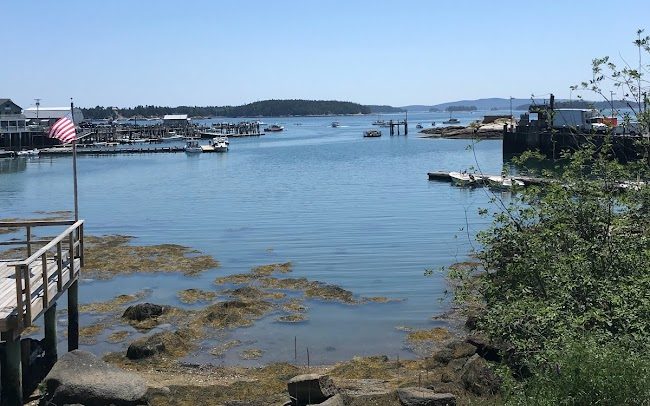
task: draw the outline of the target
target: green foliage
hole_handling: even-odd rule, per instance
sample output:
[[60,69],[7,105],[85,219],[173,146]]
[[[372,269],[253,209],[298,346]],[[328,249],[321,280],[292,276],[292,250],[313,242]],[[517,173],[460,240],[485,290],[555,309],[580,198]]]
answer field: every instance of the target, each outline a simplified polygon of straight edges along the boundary
[[[298,116],[321,115],[371,114],[371,107],[350,102],[302,100],[296,99],[294,100],[268,100],[256,102],[240,106],[208,106],[204,107],[194,106],[186,106],[168,107],[148,105],[144,106],[140,105],[132,108],[117,109],[120,115],[127,117],[161,117],[167,114],[186,114],[190,117],[246,117],[269,116]],[[93,108],[82,109],[85,117],[91,119],[115,118],[115,114],[112,108],[98,106]]]
[[506,400],[506,405],[536,405],[540,406],[571,405],[641,405],[650,403],[650,358],[644,350],[635,353],[613,344],[601,344],[587,338],[579,341],[572,341],[554,351],[548,364],[523,385],[515,385],[511,394]]

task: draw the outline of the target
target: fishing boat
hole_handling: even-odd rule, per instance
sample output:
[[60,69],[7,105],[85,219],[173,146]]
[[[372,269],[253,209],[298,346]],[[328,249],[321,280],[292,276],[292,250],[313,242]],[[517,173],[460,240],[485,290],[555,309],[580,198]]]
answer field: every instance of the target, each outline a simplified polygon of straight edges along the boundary
[[279,132],[284,130],[284,127],[281,126],[277,124],[274,124],[270,126],[265,128],[264,127],[264,131],[271,132]]
[[366,130],[368,131],[364,131],[364,137],[381,137],[382,134],[381,131],[377,130]]
[[460,186],[469,186],[477,184],[480,179],[470,173],[462,172],[450,172],[449,175],[453,183]]
[[443,120],[443,124],[458,124],[461,122],[458,119],[450,117],[448,120],[444,121]]
[[487,180],[490,187],[501,189],[509,189],[515,186],[524,186],[524,182],[515,178],[506,176],[488,176]]
[[386,124],[384,120],[378,120],[380,119],[376,120],[372,123],[372,125],[379,126],[384,126]]
[[186,141],[185,152],[189,154],[198,153],[204,152],[203,151],[198,140],[188,140]]
[[331,127],[336,128],[340,126],[340,123],[337,121],[335,121],[331,123]]
[[19,151],[15,154],[20,157],[31,157],[38,156],[39,154],[39,150],[35,148],[31,150],[27,150]]

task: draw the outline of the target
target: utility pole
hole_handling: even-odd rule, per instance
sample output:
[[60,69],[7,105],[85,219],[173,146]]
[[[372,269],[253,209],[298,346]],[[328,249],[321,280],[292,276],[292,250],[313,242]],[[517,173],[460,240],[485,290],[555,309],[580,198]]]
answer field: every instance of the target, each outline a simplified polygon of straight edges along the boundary
[[512,100],[513,100],[512,96],[509,97],[510,107],[510,119],[512,120],[513,115],[512,106]]
[[36,111],[36,115],[37,121],[39,118],[39,114],[40,98],[35,98]]
[[611,112],[611,116],[614,117],[614,102],[613,95],[615,94],[614,92],[610,90],[610,98]]

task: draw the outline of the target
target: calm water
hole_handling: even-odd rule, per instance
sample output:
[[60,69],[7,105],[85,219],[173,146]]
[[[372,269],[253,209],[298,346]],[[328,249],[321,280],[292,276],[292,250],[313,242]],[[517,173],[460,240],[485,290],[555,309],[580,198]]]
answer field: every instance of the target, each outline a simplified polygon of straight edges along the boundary
[[[451,171],[476,166],[475,158],[485,172],[499,172],[502,164],[501,141],[482,141],[475,146],[475,154],[466,148],[470,141],[419,139],[414,127],[418,121],[427,127],[448,117],[445,113],[409,114],[412,131],[408,137],[389,137],[387,128],[381,138],[365,139],[361,136],[376,116],[263,119],[267,123],[281,123],[286,131],[257,138],[233,138],[228,154],[163,154],[92,157],[78,157],[80,212],[89,235],[124,234],[136,236],[138,244],[180,243],[211,254],[221,262],[221,267],[190,279],[177,274],[124,276],[108,281],[84,281],[80,288],[81,302],[99,301],[149,288],[153,291],[147,301],[181,306],[175,292],[188,288],[215,289],[214,277],[247,271],[253,266],[274,262],[293,261],[294,275],[339,285],[361,296],[385,296],[405,300],[395,303],[352,306],[308,300],[309,322],[292,325],[274,323],[275,314],[260,321],[252,327],[229,332],[223,339],[241,339],[246,345],[229,351],[223,360],[206,357],[204,349],[189,358],[198,362],[247,363],[237,358],[242,349],[256,347],[266,351],[260,362],[293,359],[293,339],[296,335],[301,349],[309,345],[312,363],[330,362],[356,355],[383,354],[406,357],[404,333],[395,329],[396,325],[423,328],[438,325],[431,317],[445,310],[448,304],[440,300],[446,287],[443,275],[423,276],[424,269],[445,266],[466,258],[470,245],[465,224],[471,235],[486,225],[477,215],[477,208],[488,206],[489,195],[482,189],[463,189],[427,180],[427,171],[440,170]],[[71,157],[42,157],[37,159],[0,162],[0,217],[28,217],[40,210],[68,210],[72,207]],[[101,339],[97,345],[84,347],[98,353],[125,348],[123,344],[109,345]],[[480,117],[476,114],[457,115],[464,123]],[[334,119],[342,124],[338,129],[329,126]],[[397,119],[402,116],[383,115],[381,119]]]

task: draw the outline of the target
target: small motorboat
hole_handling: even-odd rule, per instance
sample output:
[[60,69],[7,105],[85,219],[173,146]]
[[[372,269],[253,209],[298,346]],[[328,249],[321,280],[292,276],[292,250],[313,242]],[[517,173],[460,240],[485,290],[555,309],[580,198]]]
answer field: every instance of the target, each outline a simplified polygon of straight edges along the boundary
[[432,123],[432,126],[436,126],[436,122],[434,120]]
[[270,126],[265,128],[264,127],[264,131],[271,132],[279,132],[284,130],[284,127],[281,126],[277,124],[274,124]]
[[475,175],[470,173],[464,172],[450,172],[449,175],[453,183],[459,186],[470,186],[475,185],[479,182],[480,178],[475,176]]
[[385,124],[385,120],[377,120],[373,122],[372,125],[379,126],[384,126]]
[[336,128],[340,126],[340,123],[337,121],[335,121],[331,123],[331,127]]
[[367,138],[374,137],[381,137],[382,134],[381,131],[377,130],[366,130],[368,131],[364,131],[364,133],[363,137],[369,137]]
[[183,140],[183,136],[182,136],[178,134],[174,131],[169,131],[167,134],[160,139],[163,142],[172,142],[179,141]]
[[416,126],[416,129],[422,129],[423,127],[419,122]]
[[31,157],[38,156],[39,154],[39,150],[35,148],[31,150],[27,150],[19,151],[15,154],[20,157]]
[[185,148],[185,152],[189,154],[199,153],[203,152],[203,150],[200,145],[198,140],[187,140]]
[[444,121],[443,120],[443,124],[459,124],[460,122],[461,121],[455,118],[449,118],[448,120]]
[[515,186],[524,186],[524,182],[515,178],[506,176],[490,176],[487,178],[488,182],[488,186],[501,189],[509,189]]
[[229,142],[228,138],[224,136],[219,136],[221,137],[216,137],[212,140],[211,144],[213,147],[215,152],[227,152],[229,147]]

